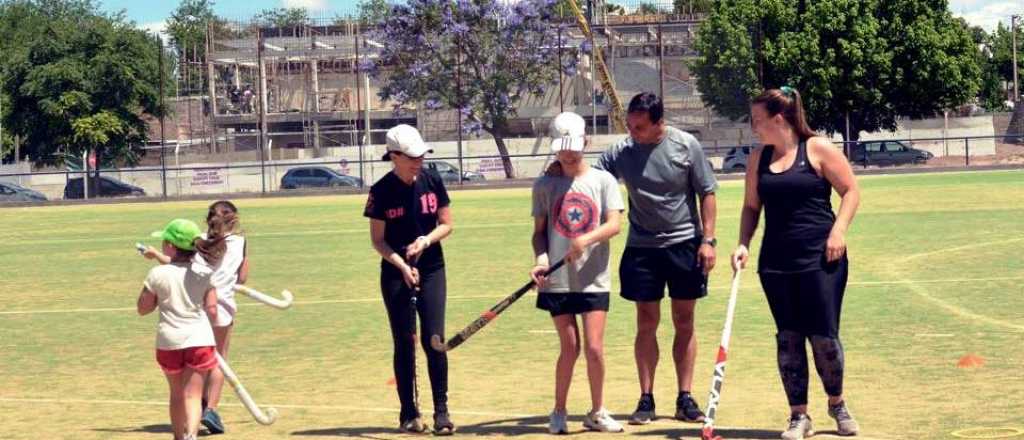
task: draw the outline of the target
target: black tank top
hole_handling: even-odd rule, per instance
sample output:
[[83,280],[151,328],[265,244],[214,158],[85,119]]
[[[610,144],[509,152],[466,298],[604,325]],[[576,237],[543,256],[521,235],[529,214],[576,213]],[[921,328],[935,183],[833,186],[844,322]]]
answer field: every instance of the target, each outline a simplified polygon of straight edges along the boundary
[[774,147],[768,144],[763,149],[758,167],[758,194],[765,212],[765,229],[759,260],[759,272],[792,273],[822,269],[825,263],[825,252],[826,242],[835,220],[831,205],[831,184],[816,173],[807,157],[806,142],[799,142],[796,158],[790,168],[780,173],[770,171]]

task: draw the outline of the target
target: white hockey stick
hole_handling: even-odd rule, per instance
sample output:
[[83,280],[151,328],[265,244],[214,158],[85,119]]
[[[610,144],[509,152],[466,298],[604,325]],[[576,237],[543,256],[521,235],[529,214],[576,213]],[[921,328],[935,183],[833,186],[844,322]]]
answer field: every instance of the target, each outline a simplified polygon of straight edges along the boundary
[[257,422],[263,425],[272,425],[276,420],[278,413],[276,409],[272,407],[268,407],[265,412],[258,407],[231,368],[218,352],[216,355],[219,366],[225,377],[245,407],[251,414]]
[[737,268],[733,276],[731,290],[727,308],[727,312],[720,345],[715,364],[707,409],[701,436],[702,440],[722,440],[721,436],[714,435],[714,423],[721,395],[721,391],[724,380],[726,362],[737,297],[740,284],[740,277],[742,270],[739,265],[734,263]]
[[236,292],[244,294],[250,298],[275,308],[283,310],[289,308],[292,304],[294,297],[290,291],[286,290],[282,290],[281,295],[283,299],[278,299],[246,286],[240,284],[236,284],[234,289]]

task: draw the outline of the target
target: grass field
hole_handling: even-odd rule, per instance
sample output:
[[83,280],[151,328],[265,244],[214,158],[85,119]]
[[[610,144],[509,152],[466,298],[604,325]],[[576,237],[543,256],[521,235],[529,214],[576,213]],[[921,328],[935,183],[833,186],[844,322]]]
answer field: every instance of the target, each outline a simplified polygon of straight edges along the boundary
[[[965,428],[984,428],[960,434],[1024,434],[1024,261],[1024,171],[862,177],[863,203],[848,237],[852,267],[843,316],[842,336],[847,352],[846,396],[863,429],[861,439],[944,439]],[[0,316],[0,439],[169,439],[166,384],[152,356],[156,316],[136,317],[133,304],[149,265],[131,247],[173,217],[203,218],[206,202],[161,203],[0,209],[0,277],[6,292]],[[365,196],[238,200],[253,262],[250,284],[264,291],[293,290],[298,302],[285,313],[243,299],[231,353],[232,365],[258,403],[279,408],[280,420],[270,427],[258,426],[228,390],[222,413],[232,439],[394,438],[398,405],[392,384],[390,337],[378,287],[378,259],[370,247],[367,222],[361,215]],[[547,314],[534,308],[531,294],[450,356],[450,403],[461,436],[543,437],[552,402],[553,372],[558,343]],[[456,231],[444,245],[448,264],[448,331],[453,333],[524,282],[531,261],[529,189],[452,192]],[[774,327],[754,272],[744,273],[719,420],[727,439],[776,439],[789,413],[775,366]],[[741,182],[724,182],[719,193],[719,266],[712,275],[711,294],[697,306],[700,349],[694,392],[704,406],[728,294],[727,254],[736,240]],[[632,350],[635,314],[630,304],[615,295],[606,335],[607,407],[622,420],[632,411],[639,393]],[[655,393],[662,416],[673,412],[674,380],[670,354],[671,322],[662,320],[662,353]],[[698,438],[698,426],[662,419],[643,428],[627,427],[627,435],[648,438]],[[580,430],[580,417],[589,407],[584,362],[581,357],[570,399],[571,429]],[[812,371],[811,415],[820,431],[835,429],[826,413],[823,392]],[[985,358],[984,367],[958,369],[958,359],[969,352]],[[625,231],[613,241],[614,270],[625,239]],[[428,393],[420,352],[421,393]]]

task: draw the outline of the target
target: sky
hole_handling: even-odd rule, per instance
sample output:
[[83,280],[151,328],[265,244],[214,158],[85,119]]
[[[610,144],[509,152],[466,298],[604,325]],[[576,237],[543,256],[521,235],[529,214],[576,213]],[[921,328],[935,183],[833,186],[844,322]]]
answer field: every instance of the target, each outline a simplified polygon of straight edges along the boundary
[[[215,12],[221,16],[237,19],[249,18],[261,10],[278,7],[304,7],[313,12],[313,16],[321,17],[354,14],[359,0],[215,0]],[[980,26],[989,31],[994,30],[1000,21],[1008,28],[1011,15],[1016,14],[1024,15],[1024,0],[949,0],[949,7],[955,16],[964,17],[970,24]],[[165,20],[178,4],[179,0],[152,0],[148,1],[128,0],[101,0],[102,9],[113,12],[124,10],[128,18],[136,22],[140,27],[158,32],[163,30]]]

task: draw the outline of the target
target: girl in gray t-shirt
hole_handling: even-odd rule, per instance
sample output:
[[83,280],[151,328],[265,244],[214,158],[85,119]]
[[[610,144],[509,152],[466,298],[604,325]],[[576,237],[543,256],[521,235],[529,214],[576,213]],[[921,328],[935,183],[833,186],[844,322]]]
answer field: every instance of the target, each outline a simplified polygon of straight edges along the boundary
[[[551,145],[563,170],[563,175],[556,177],[545,176],[538,179],[533,186],[533,214],[535,225],[532,241],[537,263],[529,274],[539,287],[537,306],[550,312],[560,340],[561,352],[556,365],[555,406],[550,416],[549,431],[553,434],[567,433],[567,396],[577,355],[581,350],[579,330],[576,315],[582,315],[584,339],[592,401],[592,408],[584,419],[584,428],[607,432],[620,432],[624,429],[603,406],[603,388],[604,370],[603,338],[609,301],[610,282],[609,269],[609,239],[619,233],[624,205],[617,180],[608,172],[591,168],[583,158],[584,141],[582,117],[571,113],[562,113],[552,124],[555,139]],[[566,258],[564,268],[544,277],[550,263],[549,254],[554,259]]]

